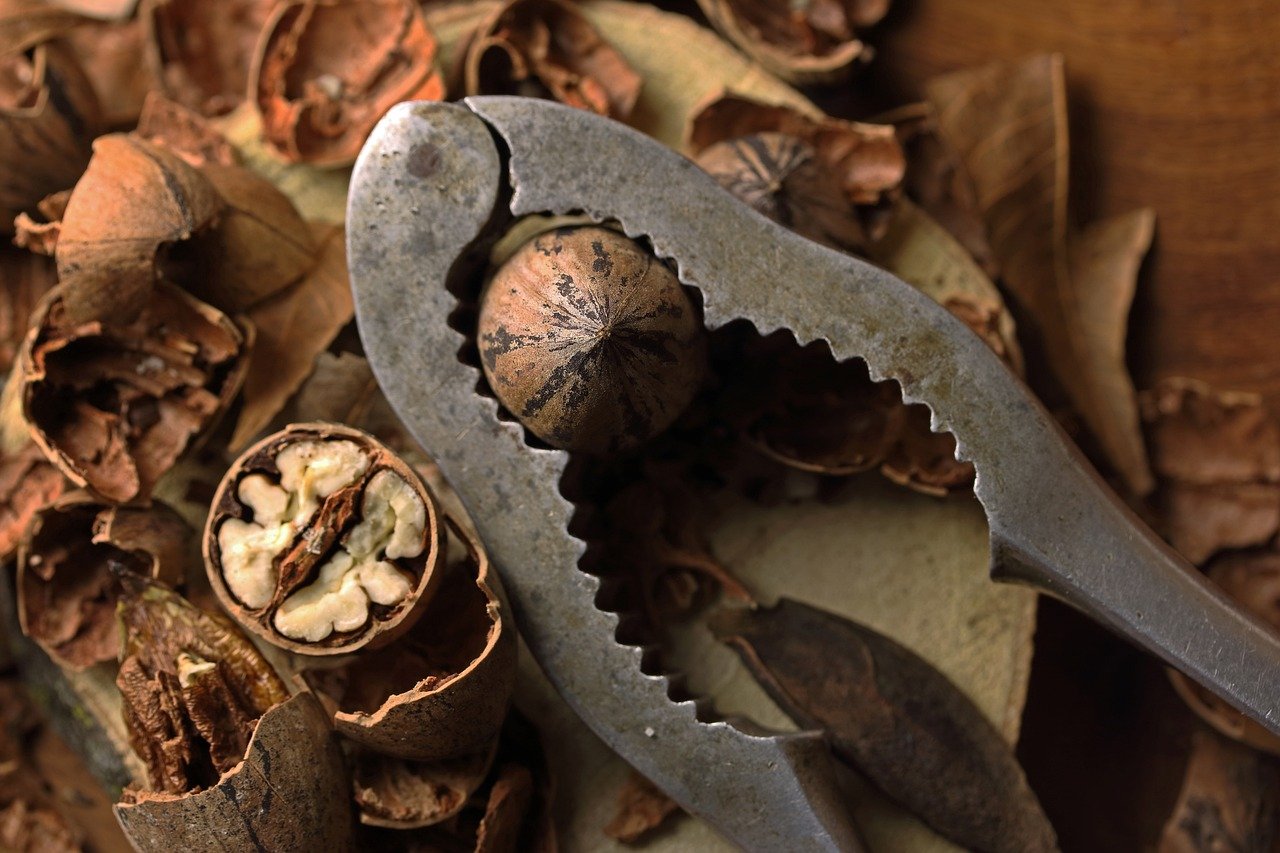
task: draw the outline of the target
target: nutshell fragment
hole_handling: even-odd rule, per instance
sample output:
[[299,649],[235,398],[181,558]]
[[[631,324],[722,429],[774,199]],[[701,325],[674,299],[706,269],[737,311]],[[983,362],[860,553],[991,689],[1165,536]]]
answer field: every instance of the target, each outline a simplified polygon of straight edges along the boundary
[[264,26],[250,77],[250,91],[262,116],[265,139],[287,160],[323,166],[351,165],[376,122],[395,104],[407,100],[441,100],[445,94],[443,79],[435,67],[437,42],[427,27],[418,4],[412,0],[293,0],[277,5]]
[[18,554],[17,611],[24,634],[35,640],[60,665],[76,671],[119,657],[120,639],[115,617],[119,590],[114,572],[124,570],[172,584],[182,582],[185,563],[194,543],[194,532],[175,512],[159,502],[146,507],[105,506],[83,492],[71,492],[37,514]]
[[873,50],[857,38],[857,30],[875,25],[888,11],[889,0],[808,0],[796,3],[779,3],[768,0],[699,0],[699,7],[718,31],[767,69],[785,80],[795,83],[834,82],[846,76],[860,63],[870,59]]
[[227,316],[170,284],[157,283],[143,308],[130,322],[76,321],[70,317],[66,300],[73,295],[64,284],[50,291],[31,320],[33,328],[24,345],[19,376],[22,411],[36,443],[72,482],[118,504],[147,496],[157,480],[226,407],[241,383],[250,335]]
[[73,186],[89,162],[93,137],[102,129],[98,100],[75,56],[64,44],[48,43],[34,47],[30,52],[16,52],[0,56],[0,235],[13,236],[15,216],[32,211],[43,197]]
[[354,758],[353,790],[360,821],[366,825],[400,829],[415,829],[435,825],[456,816],[485,780],[493,761],[497,743],[495,736],[491,745],[476,753],[458,758],[431,762],[415,762],[365,751],[358,751]]
[[217,491],[204,536],[204,555],[209,578],[217,597],[242,625],[278,646],[304,654],[329,655],[385,644],[414,625],[434,591],[446,550],[436,500],[413,469],[365,432],[334,424],[315,423],[290,426],[249,448],[228,471]]
[[629,118],[639,96],[643,81],[626,60],[572,3],[561,0],[508,0],[477,28],[463,49],[463,87],[467,95],[506,94],[547,98],[625,122]]
[[334,707],[334,727],[341,735],[367,749],[390,756],[421,762],[446,760],[483,751],[495,739],[506,716],[515,684],[516,643],[514,629],[497,593],[497,578],[479,541],[450,521],[449,564],[442,568],[440,585],[415,627],[391,645],[365,654],[343,667],[308,672],[309,683]]

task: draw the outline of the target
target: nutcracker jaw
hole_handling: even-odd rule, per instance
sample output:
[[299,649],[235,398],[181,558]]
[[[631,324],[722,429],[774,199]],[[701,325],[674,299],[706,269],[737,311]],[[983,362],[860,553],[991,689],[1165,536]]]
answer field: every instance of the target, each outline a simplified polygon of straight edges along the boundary
[[413,103],[396,106],[372,134],[355,167],[348,209],[349,260],[361,336],[376,376],[391,403],[461,494],[505,579],[525,639],[556,688],[598,735],[673,798],[748,849],[857,849],[858,843],[839,798],[825,744],[817,733],[756,737],[722,722],[699,723],[693,703],[670,701],[667,680],[641,671],[641,649],[616,642],[617,617],[594,606],[600,582],[576,568],[585,545],[567,532],[574,507],[557,490],[569,455],[529,446],[519,424],[499,418],[497,401],[476,391],[480,373],[465,357],[475,318],[459,307],[473,298],[487,248],[515,217],[580,212],[597,221],[612,221],[674,263],[681,282],[701,291],[708,328],[745,318],[762,334],[787,328],[801,344],[822,339],[837,359],[864,358],[874,379],[896,379],[906,401],[929,405],[933,428],[955,434],[958,455],[977,468],[975,492],[989,516],[993,577],[1025,582],[1064,599],[1213,690],[1273,731],[1280,734],[1280,640],[1236,608],[1140,523],[1107,488],[1027,389],[965,325],[918,291],[879,268],[807,241],[744,207],[684,157],[619,124],[551,103],[518,98],[473,98],[460,105]]

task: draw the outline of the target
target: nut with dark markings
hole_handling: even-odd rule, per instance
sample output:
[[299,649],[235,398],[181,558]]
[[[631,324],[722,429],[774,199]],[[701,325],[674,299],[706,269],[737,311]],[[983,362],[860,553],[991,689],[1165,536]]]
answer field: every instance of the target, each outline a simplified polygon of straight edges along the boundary
[[554,446],[572,451],[607,453],[631,449],[665,430],[694,398],[706,368],[706,340],[699,314],[673,272],[639,244],[616,232],[594,225],[546,232],[525,244],[497,271],[482,297],[477,336],[484,373],[498,399],[535,435]]

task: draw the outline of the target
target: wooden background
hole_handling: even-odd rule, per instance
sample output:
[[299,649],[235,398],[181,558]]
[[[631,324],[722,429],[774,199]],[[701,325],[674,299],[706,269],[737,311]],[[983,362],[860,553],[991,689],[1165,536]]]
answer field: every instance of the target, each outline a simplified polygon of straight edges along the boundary
[[1131,321],[1130,360],[1139,389],[1166,375],[1192,375],[1220,387],[1264,392],[1274,411],[1280,411],[1280,79],[1280,2],[1265,0],[897,0],[889,16],[867,39],[879,48],[867,80],[891,105],[913,98],[917,82],[942,71],[1049,50],[1065,54],[1070,106],[1072,217],[1076,224],[1146,205],[1157,211],[1156,246],[1145,267]]

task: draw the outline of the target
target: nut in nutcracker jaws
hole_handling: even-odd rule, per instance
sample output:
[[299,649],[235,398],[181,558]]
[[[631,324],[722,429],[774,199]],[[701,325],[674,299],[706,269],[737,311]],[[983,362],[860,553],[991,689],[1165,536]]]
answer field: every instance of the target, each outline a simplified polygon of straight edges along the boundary
[[595,607],[599,581],[577,569],[585,544],[568,532],[574,506],[558,492],[569,454],[530,445],[520,424],[499,417],[497,401],[477,389],[481,371],[463,356],[475,316],[459,307],[474,298],[489,246],[517,219],[526,215],[582,213],[600,222],[611,221],[673,263],[682,283],[701,291],[707,328],[747,319],[762,335],[787,328],[800,344],[825,340],[836,359],[862,358],[875,379],[897,380],[906,401],[928,405],[934,430],[954,433],[958,456],[975,464],[977,496],[989,519],[992,577],[1029,584],[1066,601],[1183,672],[1280,735],[1280,639],[1229,602],[1137,520],[1106,486],[1024,385],[963,323],[909,285],[871,264],[812,243],[748,209],[685,158],[622,124],[552,103],[514,97],[481,97],[458,104],[408,103],[395,107],[375,129],[356,164],[348,204],[348,252],[360,333],[375,374],[394,407],[461,494],[503,575],[526,642],[554,685],[594,732],[675,800],[751,850],[858,849],[821,733],[761,734],[698,718],[694,703],[670,700],[667,679],[641,670],[642,649],[617,641],[617,616]]

